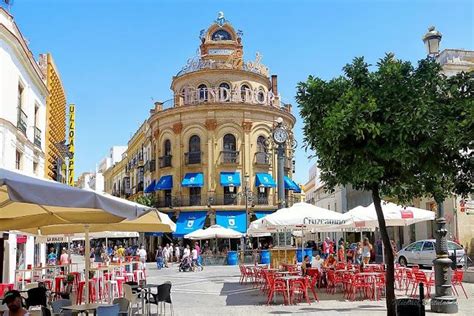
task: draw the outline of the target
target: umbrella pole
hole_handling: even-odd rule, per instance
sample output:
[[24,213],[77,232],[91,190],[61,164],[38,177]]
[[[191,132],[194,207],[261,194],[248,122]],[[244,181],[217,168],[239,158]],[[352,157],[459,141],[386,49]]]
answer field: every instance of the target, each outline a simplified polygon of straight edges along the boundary
[[85,301],[88,305],[89,301],[89,281],[90,261],[90,248],[89,231],[89,227],[90,226],[86,225],[84,226],[85,232],[85,294],[86,298]]

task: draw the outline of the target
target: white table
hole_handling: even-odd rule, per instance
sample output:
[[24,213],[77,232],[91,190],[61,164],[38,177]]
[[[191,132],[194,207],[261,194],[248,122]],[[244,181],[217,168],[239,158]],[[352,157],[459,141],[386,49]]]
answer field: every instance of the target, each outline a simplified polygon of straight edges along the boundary
[[288,301],[290,304],[290,294],[289,285],[290,281],[295,280],[304,279],[304,277],[302,276],[284,276],[280,277],[276,277],[275,279],[277,279],[284,280],[286,282],[287,294]]

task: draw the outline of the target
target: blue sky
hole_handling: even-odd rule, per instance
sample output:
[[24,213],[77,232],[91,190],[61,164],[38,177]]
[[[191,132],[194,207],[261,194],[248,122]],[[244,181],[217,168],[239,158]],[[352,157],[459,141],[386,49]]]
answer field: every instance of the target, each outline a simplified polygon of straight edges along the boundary
[[[76,104],[76,174],[95,169],[95,164],[106,155],[110,146],[124,144],[147,117],[154,100],[168,100],[171,96],[170,85],[172,76],[176,74],[190,57],[194,56],[199,44],[199,31],[209,26],[220,10],[233,25],[244,32],[243,45],[246,59],[254,59],[257,50],[263,55],[263,61],[279,79],[279,90],[284,100],[293,104],[297,121],[295,129],[300,148],[303,144],[302,125],[294,99],[297,84],[311,74],[327,79],[340,75],[342,67],[356,56],[365,56],[370,63],[374,63],[387,52],[393,52],[399,58],[415,62],[426,55],[421,38],[431,24],[443,33],[442,48],[456,48],[473,49],[474,42],[473,2],[468,0],[448,1],[387,1],[383,0],[361,1],[296,1],[220,0],[181,1],[137,0],[133,1],[91,0],[15,0],[11,12],[35,55],[44,52],[51,52],[59,69],[67,94],[68,102]],[[309,168],[311,164],[304,149],[298,148],[296,158],[296,179],[303,183],[307,180]]]

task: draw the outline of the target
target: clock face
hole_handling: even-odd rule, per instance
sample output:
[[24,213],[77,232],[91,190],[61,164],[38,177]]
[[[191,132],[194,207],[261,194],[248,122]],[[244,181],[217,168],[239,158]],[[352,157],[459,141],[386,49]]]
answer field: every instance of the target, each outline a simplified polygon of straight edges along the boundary
[[232,40],[232,38],[230,34],[225,30],[222,29],[218,30],[212,34],[211,39],[214,41],[231,40]]
[[276,128],[273,134],[273,136],[274,140],[278,143],[284,143],[287,139],[288,135],[286,131],[282,128]]

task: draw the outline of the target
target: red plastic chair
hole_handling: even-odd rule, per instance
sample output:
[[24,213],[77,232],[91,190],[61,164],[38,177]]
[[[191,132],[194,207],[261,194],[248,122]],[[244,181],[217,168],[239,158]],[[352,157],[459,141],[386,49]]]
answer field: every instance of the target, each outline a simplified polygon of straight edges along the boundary
[[285,304],[288,304],[287,291],[286,285],[285,281],[276,279],[276,281],[270,273],[269,275],[269,291],[268,295],[267,306],[271,302],[274,296],[274,295],[279,293],[283,295]]
[[0,283],[0,297],[3,297],[4,293],[6,293],[8,291],[13,290],[14,286],[14,284],[4,283]]
[[335,294],[337,289],[336,290],[337,286],[341,286],[341,289],[343,286],[343,281],[341,276],[340,275],[336,275],[334,271],[332,270],[328,270],[327,273],[327,292],[333,294]]
[[360,294],[364,294],[365,298],[369,297],[369,292],[373,291],[372,290],[372,284],[371,284],[367,282],[365,277],[357,274],[353,276],[352,277],[350,289],[350,294],[349,292],[348,296],[351,300],[355,300],[355,295],[358,290]]
[[314,299],[319,302],[319,300],[315,290],[316,285],[318,282],[318,278],[316,277],[311,277],[313,278],[308,277],[306,278],[305,279],[305,284],[307,288],[308,289],[312,292]]
[[301,280],[294,280],[290,282],[290,303],[293,304],[294,300],[293,301],[294,296],[298,296],[298,301],[303,301],[303,297],[310,306],[310,302],[307,289],[308,289],[306,281],[305,282],[306,278]]
[[346,269],[346,263],[342,262],[340,262],[336,264],[336,270],[342,270]]
[[428,280],[424,272],[419,270],[414,272],[414,280],[412,289],[411,294],[412,296],[416,296],[418,289],[418,283],[422,283],[425,288],[426,286],[427,291],[426,292],[428,297],[431,297],[430,293],[431,289],[431,286],[434,286],[434,281],[432,280]]
[[459,285],[463,291],[465,295],[466,299],[468,299],[468,296],[464,288],[462,283],[463,279],[463,271],[461,270],[454,270],[453,273],[451,285],[453,289],[457,296],[459,296],[456,286]]
[[410,287],[411,286],[416,283],[414,276],[414,272],[411,271],[413,270],[407,269],[406,268],[405,275],[405,285],[406,289],[405,294],[406,296]]
[[[383,272],[376,276],[376,282],[377,298],[381,298],[383,292],[384,294],[386,289],[385,277],[385,273]],[[375,296],[375,293],[374,294]]]

